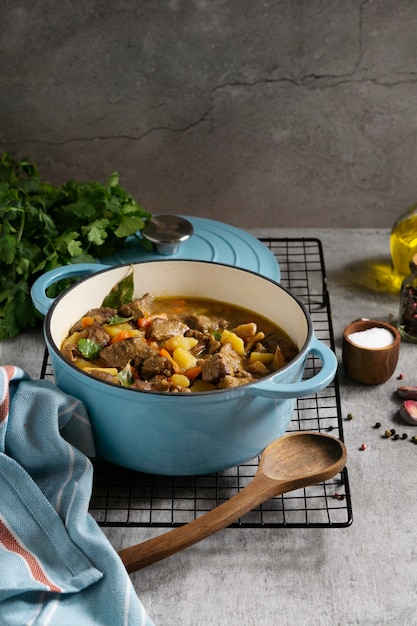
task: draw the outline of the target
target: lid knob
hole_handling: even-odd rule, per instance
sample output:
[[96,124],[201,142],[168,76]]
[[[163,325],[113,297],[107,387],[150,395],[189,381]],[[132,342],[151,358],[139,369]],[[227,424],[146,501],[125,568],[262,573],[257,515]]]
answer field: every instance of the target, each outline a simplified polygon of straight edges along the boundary
[[181,217],[173,215],[155,215],[147,222],[141,233],[144,238],[152,243],[159,254],[164,255],[171,255],[176,253],[182,243],[191,237],[194,231],[192,224],[187,220]]

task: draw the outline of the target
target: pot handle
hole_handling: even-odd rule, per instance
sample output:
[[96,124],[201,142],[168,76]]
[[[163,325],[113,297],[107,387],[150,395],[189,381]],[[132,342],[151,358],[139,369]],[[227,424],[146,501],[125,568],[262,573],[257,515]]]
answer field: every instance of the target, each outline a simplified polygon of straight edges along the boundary
[[55,299],[46,296],[46,291],[49,286],[63,279],[78,276],[88,276],[108,268],[110,266],[101,264],[89,263],[81,263],[77,264],[71,264],[55,268],[41,275],[33,284],[31,290],[31,296],[33,303],[38,311],[45,316]]
[[332,381],[335,375],[337,368],[337,360],[336,356],[332,350],[313,336],[309,352],[319,357],[322,362],[322,366],[319,372],[312,377],[295,383],[276,383],[270,379],[248,387],[248,391],[254,395],[282,399],[305,397],[313,394],[327,387]]

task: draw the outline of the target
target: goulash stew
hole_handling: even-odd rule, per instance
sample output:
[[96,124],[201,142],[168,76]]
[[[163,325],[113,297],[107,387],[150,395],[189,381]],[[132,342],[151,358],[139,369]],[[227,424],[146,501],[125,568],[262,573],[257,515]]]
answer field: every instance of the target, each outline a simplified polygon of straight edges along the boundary
[[90,310],[74,324],[61,347],[62,354],[83,371],[104,381],[140,390],[176,393],[200,392],[239,386],[264,377],[284,366],[299,353],[297,346],[281,328],[253,312],[215,300],[185,297],[156,297],[146,294],[119,307],[104,306]]

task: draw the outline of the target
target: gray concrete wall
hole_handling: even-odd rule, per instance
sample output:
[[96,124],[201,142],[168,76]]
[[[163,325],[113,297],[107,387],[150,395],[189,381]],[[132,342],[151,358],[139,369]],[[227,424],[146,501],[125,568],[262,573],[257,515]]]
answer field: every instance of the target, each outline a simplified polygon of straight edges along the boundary
[[2,0],[0,15],[0,148],[18,157],[27,156],[37,164],[44,178],[56,184],[72,179],[105,181],[114,170],[120,172],[122,185],[149,211],[207,216],[246,228],[257,226],[390,227],[397,215],[417,199],[417,3],[413,0],[120,0],[113,2],[102,0]]

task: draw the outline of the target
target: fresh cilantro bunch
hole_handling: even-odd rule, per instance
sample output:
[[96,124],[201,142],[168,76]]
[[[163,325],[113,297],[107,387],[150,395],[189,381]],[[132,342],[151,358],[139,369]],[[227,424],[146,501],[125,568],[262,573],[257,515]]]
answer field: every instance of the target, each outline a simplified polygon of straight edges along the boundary
[[37,167],[27,159],[15,161],[9,153],[3,153],[0,162],[0,339],[13,337],[26,327],[34,326],[40,318],[33,305],[30,296],[30,288],[37,277],[48,270],[70,263],[91,262],[114,253],[127,237],[140,231],[151,214],[145,211],[119,184],[119,177],[117,173],[112,174],[106,186],[95,182],[80,182],[70,181],[61,186],[55,187],[41,180]]

